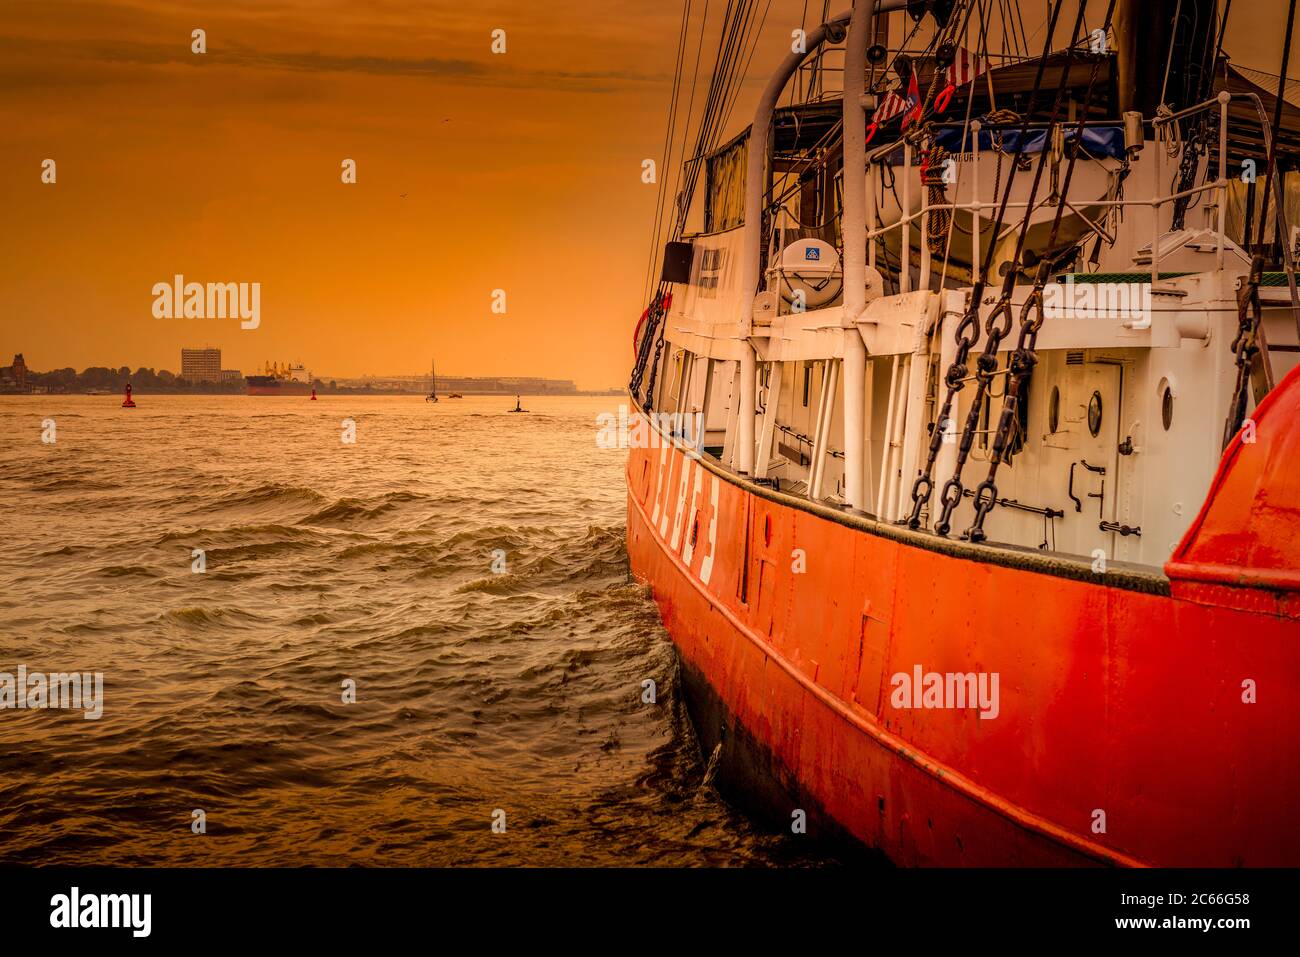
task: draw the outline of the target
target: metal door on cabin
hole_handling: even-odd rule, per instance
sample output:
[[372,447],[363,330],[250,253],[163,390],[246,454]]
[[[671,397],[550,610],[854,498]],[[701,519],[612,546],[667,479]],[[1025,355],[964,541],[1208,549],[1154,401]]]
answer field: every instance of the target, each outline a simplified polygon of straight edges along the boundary
[[1077,417],[1080,439],[1070,472],[1066,524],[1074,527],[1074,542],[1082,554],[1091,555],[1094,549],[1102,549],[1107,559],[1113,558],[1114,522],[1119,484],[1119,454],[1123,368],[1120,364],[1107,362],[1086,362],[1076,383],[1079,389],[1071,396],[1072,418]]

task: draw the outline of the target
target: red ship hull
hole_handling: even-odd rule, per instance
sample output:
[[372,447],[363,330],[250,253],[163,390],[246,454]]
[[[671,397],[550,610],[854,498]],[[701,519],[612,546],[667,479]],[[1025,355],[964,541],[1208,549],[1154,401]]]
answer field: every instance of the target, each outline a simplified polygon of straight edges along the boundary
[[[1293,372],[1257,410],[1258,442],[1230,445],[1204,509],[1164,570],[1111,567],[1099,574],[1087,560],[944,540],[758,487],[676,446],[632,448],[628,463],[628,547],[633,572],[651,585],[665,624],[679,650],[688,701],[703,747],[716,758],[722,783],[787,827],[805,813],[810,835],[850,838],[907,865],[1061,865],[1264,866],[1300,864],[1300,833],[1294,809],[1300,794],[1296,706],[1300,677],[1300,441],[1300,380]],[[925,672],[998,674],[1001,692],[997,716],[985,721],[974,708],[898,706],[895,682],[919,668]],[[634,434],[660,441],[641,415]]]

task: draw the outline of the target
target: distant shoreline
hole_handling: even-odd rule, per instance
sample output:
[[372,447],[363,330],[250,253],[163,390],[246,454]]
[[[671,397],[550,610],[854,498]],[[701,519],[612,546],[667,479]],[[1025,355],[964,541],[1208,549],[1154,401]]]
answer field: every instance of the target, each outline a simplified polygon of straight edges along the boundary
[[[488,392],[465,392],[458,394],[462,398],[523,396],[535,398],[558,397],[584,397],[615,396],[625,394],[623,389],[566,392],[518,392],[510,391]],[[264,395],[249,396],[243,391],[202,391],[171,389],[133,388],[133,396],[155,396],[168,395],[191,396],[228,396],[260,399],[291,398],[309,398],[303,395],[268,396]],[[385,397],[423,397],[428,394],[421,391],[385,390],[350,388],[323,389],[318,387],[317,395],[321,397],[334,395]],[[0,390],[0,396],[83,396],[93,398],[120,396],[120,390],[93,392],[72,389],[68,390],[26,391]],[[450,398],[446,392],[438,395],[439,401]]]

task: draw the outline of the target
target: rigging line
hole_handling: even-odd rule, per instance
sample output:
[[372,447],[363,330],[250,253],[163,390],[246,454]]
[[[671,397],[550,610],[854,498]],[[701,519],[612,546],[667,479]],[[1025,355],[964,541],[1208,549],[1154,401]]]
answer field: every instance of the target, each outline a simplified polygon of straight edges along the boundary
[[[948,418],[958,391],[963,387],[957,374],[966,370],[969,351],[978,339],[980,308],[989,272],[1019,164],[1013,162],[1002,197],[981,272],[970,293],[970,304],[956,331],[957,352],[945,378],[948,388],[936,421],[942,422]],[[972,402],[960,442],[954,470],[943,488],[940,498],[943,508],[934,530],[941,536],[947,536],[952,512],[960,502],[963,491],[961,477],[982,402],[986,379],[980,378],[980,385]],[[942,442],[942,434],[937,430],[931,435],[924,467],[919,472],[912,486],[912,511],[906,522],[913,529],[920,527],[920,514],[931,502],[934,490],[933,474]],[[1064,4],[1062,0],[1050,7],[1050,20],[1018,140],[1017,153],[1023,151],[1025,137],[1040,93],[1058,18]],[[1011,295],[1017,271],[1008,268],[998,304],[985,323],[988,338],[977,365],[983,368],[990,356],[996,365],[996,347],[1002,336],[994,323],[1000,318],[1009,317]],[[1026,227],[1021,233],[1021,241],[1027,233],[1029,212],[1033,207],[1046,157],[1044,150],[1026,210]],[[1068,83],[1068,69],[1063,71],[1057,88],[1052,119],[1054,124]],[[1013,263],[1018,262],[1022,251],[1018,248]],[[1076,39],[1081,18],[1073,28]]]
[[742,27],[744,13],[743,4],[736,4],[728,0],[728,9],[719,41],[719,49],[710,90],[708,109],[709,118],[706,130],[701,134],[701,143],[707,146],[715,142],[722,125],[722,117],[724,106],[730,95],[731,78],[735,69],[737,38]]
[[[1209,41],[1213,32],[1212,26],[1206,28],[1206,40],[1199,65],[1192,64],[1196,71],[1188,70],[1188,75],[1184,79],[1183,87],[1187,106],[1198,102],[1200,98],[1196,96],[1202,85],[1205,66],[1205,59],[1209,52]],[[1191,27],[1188,33],[1188,45],[1190,50],[1192,42],[1201,28],[1200,19],[1200,10],[1193,6],[1192,13]],[[1202,122],[1206,119],[1203,115]]]
[[[1050,270],[1048,257],[1059,239],[1059,232],[1086,125],[1100,70],[1101,58],[1095,56],[1077,124],[1074,144],[1060,189],[1058,204],[1050,235],[1045,247],[1047,254],[1040,263],[1033,290],[1027,297],[1021,311],[1019,334],[1016,347],[1007,362],[1007,370],[1010,374],[1004,385],[1003,401],[985,479],[977,488],[974,496],[975,518],[965,536],[972,541],[983,541],[986,537],[983,527],[987,516],[998,502],[996,476],[1007,452],[1007,458],[1015,453],[1014,445],[1008,454],[1008,441],[1013,425],[1018,429],[1021,390],[1026,388],[1036,362],[1034,350],[1043,320],[1042,290]],[[1104,24],[1107,30],[1112,21],[1116,0],[1109,0]],[[1039,167],[1045,162],[1046,146]]]
[[[1019,24],[1020,34],[1025,54],[1028,55],[1030,50],[1030,39],[1026,32],[1022,11],[1019,3],[1015,3],[1014,6],[1017,20]],[[1084,1],[1086,6],[1086,0]]]
[[644,296],[648,296],[658,256],[658,244],[661,234],[664,215],[663,202],[667,172],[671,159],[671,146],[676,125],[676,112],[680,86],[680,80],[687,21],[690,7],[690,0],[685,0],[683,7],[683,18],[680,30],[674,78],[673,92],[670,98],[663,150],[661,161],[664,175],[658,178],[654,219],[651,232],[651,247],[645,282]]
[[728,8],[719,37],[719,46],[710,90],[709,109],[709,119],[710,134],[712,125],[717,122],[718,107],[725,95],[725,90],[734,54],[736,33],[738,29],[742,6],[729,1]]
[[[973,107],[975,86],[978,76],[972,74],[967,95],[967,106],[964,120],[961,147],[961,154],[965,155],[967,146]],[[939,291],[943,289],[946,282],[950,262],[951,248],[957,220],[956,209],[950,218],[949,229],[945,244],[943,265],[938,286]],[[954,205],[961,184],[959,179],[954,185]],[[974,224],[972,217],[972,233]],[[975,9],[972,3],[971,10]],[[963,34],[966,28],[964,24]]]
[[[1278,89],[1276,94],[1272,133],[1267,164],[1267,177],[1258,228],[1257,250],[1262,249],[1265,232],[1265,224],[1268,214],[1276,167],[1276,161],[1279,143],[1282,137],[1282,123],[1285,88],[1285,78],[1288,72],[1291,53],[1296,9],[1296,0],[1289,1],[1286,31],[1280,68]],[[1286,238],[1277,235],[1276,229],[1274,234],[1279,242],[1288,242]],[[1285,202],[1285,196],[1279,196],[1277,201],[1281,204]]]
[[[684,0],[676,59],[673,88],[669,103],[663,148],[661,159],[666,175],[674,129],[684,50],[691,0]],[[663,196],[666,185],[664,177],[659,177],[654,216],[650,233],[651,245],[643,293],[643,298],[648,298],[659,253],[658,247],[663,216]]]
[[[1056,24],[1063,2],[1053,6],[1042,56],[1039,60],[1031,93],[1017,140],[1017,155],[1022,151],[1034,110],[1036,106],[1050,53]],[[1001,232],[1009,202],[1012,188],[1019,166],[1019,162],[1013,162],[1005,184],[992,234],[995,239]],[[997,242],[991,240],[982,265],[979,289],[981,294],[996,251]],[[1068,71],[1063,71],[1061,83],[1065,82]],[[1008,272],[1008,276],[1014,281],[1014,272]],[[1031,196],[1028,208],[1034,204]]]
[[[800,23],[800,33],[806,36],[808,0],[804,0]],[[795,85],[791,90],[791,105],[793,105],[795,98],[795,88],[802,86],[802,77],[796,71]],[[811,81],[808,88],[811,93]]]
[[[1081,0],[1080,14],[1077,19],[1053,105],[1045,136],[1050,138],[1051,132],[1057,125],[1061,108],[1068,97],[1070,71],[1073,64],[1083,13],[1086,9],[1087,0]],[[1031,215],[1034,210],[1038,191],[1048,158],[1048,141],[1045,140],[1027,202],[1025,218],[1021,226],[1014,255],[1011,262],[1014,266],[1020,263],[1029,232]],[[1030,117],[1028,112],[1024,119],[1017,145],[1017,154],[1023,150]],[[1008,270],[1004,288],[1004,295],[1009,295],[1014,284],[1015,268]],[[1003,199],[1009,199],[1009,188],[1015,175],[1015,163],[1008,178],[1008,191]],[[1049,41],[1045,49],[1050,49],[1050,38],[1054,31],[1054,24],[1049,33]],[[990,252],[997,243],[991,242]]]
[[[1226,29],[1233,0],[1226,0],[1221,20],[1219,24],[1218,37],[1216,48],[1213,72],[1223,58]],[[1214,77],[1212,76],[1207,86],[1208,90],[1213,91]],[[1227,85],[1226,66],[1225,61],[1224,89]],[[1279,90],[1285,89],[1285,84],[1279,82]]]
[[[784,170],[785,176],[793,177],[794,181],[782,191],[780,195],[764,195],[763,202],[763,210],[769,212],[775,212],[779,209],[784,209],[785,205],[802,189],[801,176],[818,164],[818,160],[814,155],[800,161],[803,165],[801,169],[794,169]],[[826,150],[832,150],[839,144],[841,137],[836,137],[835,142],[827,143]],[[776,183],[771,185],[775,192]]]
[[721,78],[726,69],[726,46],[731,28],[730,19],[731,3],[724,12],[719,34],[718,49],[716,53],[705,104],[702,111],[696,139],[696,147],[691,157],[691,162],[697,162],[702,158],[703,148],[710,142],[719,93]]
[[[683,22],[675,69],[674,92],[671,104],[670,119],[665,145],[665,155],[661,161],[663,165],[659,171],[655,230],[652,239],[651,259],[646,279],[646,296],[654,280],[654,268],[658,260],[660,244],[666,229],[671,228],[668,223],[670,195],[668,191],[670,172],[673,166],[672,157],[676,140],[686,54],[692,5],[691,0],[686,0],[683,10]],[[683,130],[682,136],[686,137],[687,131]]]
[[[985,0],[978,0],[980,15],[980,29],[977,41],[981,55],[988,57],[991,53],[989,47],[988,30],[992,12],[992,2],[990,0],[987,10],[985,6]],[[988,63],[984,72],[989,99],[990,111],[996,111],[997,107],[992,80],[993,72],[992,63]]]
[[735,51],[719,118],[720,127],[726,128],[729,122],[731,112],[739,98],[739,91],[743,83],[744,75],[742,64],[745,60],[747,46],[750,41],[753,14],[757,3],[750,3],[747,7],[737,35]]
[[[703,31],[697,47],[696,65],[690,92],[686,99],[687,109],[682,129],[679,160],[670,164],[674,175],[673,187],[670,197],[672,216],[672,226],[669,233],[675,240],[680,234],[682,222],[685,212],[683,208],[683,178],[685,174],[686,155],[691,136],[691,123],[694,112],[694,104],[698,74],[700,54],[703,43]],[[707,5],[705,12],[707,18]]]
[[711,125],[719,125],[727,101],[730,95],[730,88],[735,68],[739,39],[743,34],[749,10],[744,1],[734,5],[729,0],[729,14],[724,35],[720,39],[720,47],[717,66],[715,73],[711,117]]
[[[686,171],[686,184],[684,195],[693,197],[705,156],[710,151],[715,134],[717,105],[721,87],[721,78],[728,68],[729,42],[734,31],[734,22],[730,19],[734,8],[732,0],[728,0],[727,10],[723,13],[723,22],[720,27],[718,49],[697,137],[697,146],[688,164],[683,156],[684,165],[689,167]],[[685,227],[685,213],[679,208],[674,227],[676,236],[680,237]]]
[[[1060,199],[1058,203],[1048,243],[1046,248],[1049,253],[1057,243],[1066,205],[1066,200],[1076,167],[1079,153],[1083,151],[1083,138],[1091,108],[1094,91],[1100,70],[1101,58],[1096,58],[1093,63],[1088,85],[1082,102],[1069,162],[1059,190]],[[1117,0],[1109,0],[1108,6],[1103,28],[1109,30]]]
[[[705,33],[707,29],[708,19],[709,0],[705,0],[699,43],[698,42],[695,69],[690,91],[686,121],[683,129],[682,148],[682,159],[677,168],[677,179],[675,185],[675,197],[685,197],[685,203],[678,207],[673,230],[673,240],[679,239],[684,230],[686,214],[694,191],[682,192],[683,177],[687,175],[686,169],[687,163],[685,155],[690,136],[690,125],[699,74],[699,69]],[[701,117],[701,128],[703,121]]]
[[1160,99],[1161,104],[1167,103],[1167,88],[1170,71],[1174,57],[1175,46],[1181,19],[1182,0],[1177,0],[1166,60],[1166,64]]
[[1002,48],[1004,53],[1019,58],[1018,50],[1014,35],[1014,27],[1008,30],[1008,19],[1006,5],[1006,0],[996,0],[999,16],[1002,22]]
[[[750,65],[759,42],[771,5],[772,0],[768,0],[757,28],[754,32],[752,41],[742,69],[737,76],[736,85],[737,93],[748,75]],[[728,107],[723,119],[723,126],[729,121],[731,112],[740,97],[736,96]]]
[[[734,76],[740,47],[738,40],[744,30],[745,12],[735,6],[733,16],[728,24],[725,42],[720,44],[719,66],[715,73],[716,81],[710,106],[710,117],[707,132],[702,135],[700,154],[712,152],[724,127],[723,118],[726,104],[731,98],[734,85]],[[694,174],[698,177],[701,168],[697,167]]]
[[824,152],[834,149],[842,138],[842,121],[829,128],[820,139],[809,147],[808,155],[794,160],[789,169],[782,171],[784,175],[796,177],[796,183],[792,186],[786,187],[779,196],[775,195],[776,186],[775,181],[764,195],[764,201],[769,207],[779,205],[789,198],[799,188],[797,180],[809,171],[822,164],[824,157],[817,154],[818,149]]

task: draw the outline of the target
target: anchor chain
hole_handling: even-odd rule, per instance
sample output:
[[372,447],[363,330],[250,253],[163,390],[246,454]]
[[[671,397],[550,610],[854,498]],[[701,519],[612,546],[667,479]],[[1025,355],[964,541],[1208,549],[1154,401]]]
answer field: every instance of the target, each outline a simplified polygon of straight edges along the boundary
[[[992,266],[997,243],[990,243],[984,253],[984,263],[971,294],[970,303],[957,329],[957,353],[945,377],[948,389],[930,437],[930,450],[926,456],[926,465],[911,485],[911,513],[905,521],[908,529],[920,529],[920,513],[928,506],[935,487],[935,465],[957,394],[966,386],[967,359],[979,336],[979,308],[984,296],[985,280]],[[1041,90],[1052,47],[1052,35],[1055,31],[1062,4],[1056,4],[1048,21],[1047,39],[1040,57],[1030,94],[1030,100],[1021,120],[1021,132],[1017,144],[1017,151],[1023,151],[1024,143]],[[1021,168],[1018,161],[1011,166],[993,224],[993,236],[1001,233],[1016,176]],[[1014,271],[1007,274],[1001,304],[1009,313],[1010,291],[1016,278]],[[1083,8],[1087,8],[1087,0],[1080,4],[1079,16],[1075,23],[1071,49],[1079,40],[1079,31],[1083,24]],[[1067,69],[1058,88],[1053,116],[1061,106],[1061,91],[1069,74]],[[1031,195],[1030,208],[1034,205]]]
[[[962,537],[978,543],[987,540],[984,525],[987,516],[998,503],[996,478],[999,467],[1010,455],[1013,427],[1018,430],[1020,405],[1027,395],[1029,381],[1037,361],[1036,341],[1044,319],[1044,288],[1052,266],[1046,257],[1040,263],[1033,288],[1021,309],[1019,335],[1016,348],[1008,362],[1009,377],[995,434],[987,474],[974,493],[974,520]],[[1061,189],[1061,200],[1058,204],[1046,250],[1051,255],[1058,240],[1068,193],[1076,167],[1099,73],[1100,60],[1094,60]],[[1103,29],[1109,30],[1117,0],[1110,0]]]
[[911,493],[912,511],[906,522],[910,529],[917,529],[920,525],[920,512],[929,501],[933,488],[933,469],[946,432],[946,427],[957,393],[964,389],[970,351],[979,339],[979,301],[983,291],[981,282],[972,293],[971,304],[964,315],[955,332],[957,350],[953,361],[946,372],[945,381],[948,388],[936,425],[931,434],[925,468],[915,479]]
[[959,443],[957,461],[953,474],[945,484],[940,494],[942,508],[934,529],[939,535],[946,536],[950,530],[952,513],[962,501],[964,490],[961,475],[973,444],[985,398],[997,369],[997,352],[1002,340],[1010,334],[1014,321],[1011,305],[1011,291],[1005,287],[1003,293],[985,322],[986,340],[982,351],[976,361],[976,388]]
[[[647,366],[649,370],[649,382],[642,402],[647,410],[653,409],[655,383],[665,339],[666,322],[662,321],[666,311],[666,300],[661,290],[651,302],[647,315],[645,335],[640,345],[638,359],[629,384],[629,389],[634,397],[638,397]],[[650,349],[653,341],[653,360],[650,359]]]
[[[1040,156],[1026,207],[1026,217],[1019,234],[1015,251],[1008,264],[1001,295],[985,323],[986,342],[977,363],[977,386],[959,444],[956,467],[940,493],[942,509],[934,531],[944,537],[950,531],[952,514],[962,500],[964,491],[961,475],[973,443],[985,397],[997,368],[997,348],[1010,331],[1014,322],[1011,305],[1016,275],[1022,267],[1022,259],[1029,223],[1043,175],[1047,154],[1045,150]],[[954,363],[947,375],[949,387],[931,443],[925,468],[912,484],[913,509],[906,523],[912,530],[919,527],[921,513],[933,490],[933,470],[954,396],[961,388],[952,384],[965,376],[965,356],[959,356],[961,367]],[[1081,0],[1064,68],[1061,72],[1048,125],[1048,132],[1057,124],[1068,89],[1070,67],[1074,61],[1074,49],[1079,42],[1088,0]],[[1048,41],[1040,60],[1029,104],[1023,116],[1016,148],[1022,154],[1051,46],[1051,37],[1062,5],[1056,5],[1047,31]],[[997,243],[989,243],[980,280],[975,287],[963,325],[972,320],[977,322],[984,287],[982,278],[989,273]],[[1000,233],[1019,165],[1017,161],[1011,167],[994,224],[994,237]]]
[[1009,376],[997,429],[993,438],[989,472],[974,492],[975,520],[963,537],[981,543],[986,537],[983,527],[985,518],[997,503],[998,492],[995,480],[997,468],[1008,456],[1013,428],[1019,426],[1019,404],[1037,361],[1035,347],[1038,333],[1042,326],[1044,302],[1043,288],[1048,270],[1047,263],[1042,263],[1034,287],[1022,307],[1020,317],[1020,331],[1017,345],[1008,362]]
[[1251,367],[1259,351],[1258,335],[1262,317],[1262,308],[1259,290],[1264,270],[1264,256],[1258,252],[1253,255],[1248,279],[1238,292],[1238,332],[1231,345],[1237,371],[1236,380],[1222,443],[1225,448],[1245,422]]

